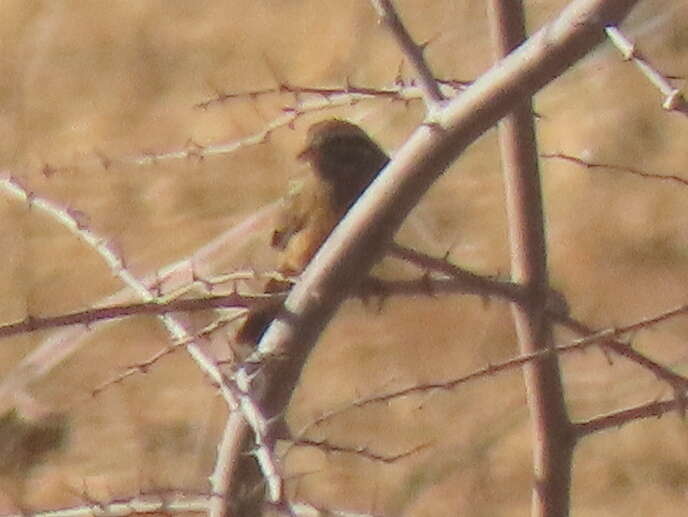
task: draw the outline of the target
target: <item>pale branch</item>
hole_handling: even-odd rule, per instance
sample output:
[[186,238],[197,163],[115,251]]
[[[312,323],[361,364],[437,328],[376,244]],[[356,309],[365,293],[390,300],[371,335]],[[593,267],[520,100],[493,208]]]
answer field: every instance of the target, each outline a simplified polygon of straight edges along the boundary
[[[41,165],[40,172],[48,178],[77,166],[87,166],[99,167],[108,172],[119,165],[149,166],[172,160],[196,160],[201,161],[207,157],[230,154],[266,142],[272,132],[285,127],[291,128],[301,116],[343,106],[351,105],[364,100],[385,99],[405,103],[423,99],[422,89],[413,80],[407,85],[398,77],[396,81],[391,87],[379,88],[347,84],[340,87],[323,87],[305,86],[283,83],[275,87],[241,92],[223,92],[213,98],[194,105],[199,109],[206,109],[215,104],[238,99],[255,99],[268,95],[289,94],[295,96],[295,102],[284,106],[280,115],[270,122],[267,127],[260,131],[228,142],[204,145],[189,138],[183,147],[164,152],[156,152],[152,151],[127,155],[111,156],[99,149],[94,149],[92,155],[73,164],[60,166],[47,162]],[[450,99],[470,85],[471,81],[456,79],[438,79],[437,82],[443,96]]]
[[317,440],[304,438],[300,438],[290,442],[289,447],[311,447],[316,448],[326,453],[338,453],[354,455],[370,461],[388,464],[393,464],[414,455],[418,452],[426,449],[432,445],[429,443],[422,444],[397,454],[390,455],[374,452],[369,446],[359,446],[355,447],[338,445],[326,440]]
[[418,78],[422,91],[428,114],[431,115],[445,99],[433,74],[424,58],[424,46],[416,44],[404,25],[391,0],[371,0],[381,20],[389,29],[395,38],[400,48],[411,64]]
[[662,106],[665,110],[679,112],[688,116],[688,104],[680,90],[672,86],[667,77],[662,74],[652,66],[632,42],[627,39],[617,26],[611,25],[604,28],[609,39],[620,52],[625,60],[633,62],[640,71],[660,92],[665,98]]
[[[91,390],[90,396],[95,397],[110,386],[124,382],[128,378],[137,374],[145,374],[157,363],[165,357],[179,350],[184,349],[187,345],[195,340],[208,337],[223,326],[237,319],[245,317],[243,313],[216,319],[198,332],[184,340],[174,343],[163,348],[154,353],[147,359],[130,366],[125,370],[112,378],[102,383]],[[226,364],[226,360],[217,360],[219,366]]]
[[673,174],[667,174],[651,173],[635,167],[627,166],[598,162],[592,162],[576,156],[559,152],[557,153],[544,153],[539,156],[545,159],[556,159],[570,162],[588,169],[593,169],[597,168],[611,170],[626,173],[645,178],[678,183],[684,186],[688,186],[688,180],[680,176]]
[[[150,300],[154,299],[161,293],[168,283],[174,283],[174,278],[190,270],[191,279],[198,279],[210,274],[212,261],[216,256],[227,256],[228,243],[234,243],[264,225],[272,216],[279,204],[272,203],[235,225],[207,244],[198,249],[189,257],[147,275],[139,282],[130,272],[122,278],[128,286],[96,303],[103,305],[115,305],[130,301],[133,293],[137,291],[139,285],[150,292]],[[9,372],[4,376],[0,385],[0,400],[13,399],[12,395],[21,392],[27,385],[46,374],[76,351],[84,341],[84,337],[95,329],[102,328],[102,324],[87,327],[83,325],[64,328],[50,336],[26,356]],[[0,181],[0,185],[21,200],[30,201],[30,206],[43,211],[57,222],[72,230],[86,223],[87,217],[81,216],[77,222],[71,215],[76,211],[71,211],[43,198],[13,180],[4,182]],[[96,234],[78,232],[82,238],[89,237],[96,246],[107,241]],[[111,261],[116,264],[125,264],[115,253]],[[186,340],[183,331],[176,339],[180,341]],[[102,251],[107,262],[107,254],[112,251],[108,248]],[[130,286],[129,279],[135,279]]]
[[237,461],[241,457],[240,442],[235,439],[235,435],[237,431],[237,424],[238,420],[234,418],[228,418],[225,423],[221,439],[219,441],[217,447],[216,461],[212,472],[208,478],[213,494],[208,503],[208,517],[225,517],[227,514],[232,478],[232,463]]
[[89,229],[88,216],[82,212],[73,208],[61,206],[38,195],[22,184],[19,179],[6,172],[0,172],[0,187],[12,197],[25,203],[29,209],[38,209],[70,231],[87,244],[101,257],[112,273],[128,286],[136,291],[139,296],[146,300],[153,298],[145,289],[139,289],[137,280],[127,268],[125,260],[107,240]]
[[[5,173],[0,175],[0,187],[15,197],[27,203],[29,207],[39,208],[81,238],[99,254],[117,277],[121,279],[137,296],[147,302],[155,302],[156,295],[145,283],[140,281],[127,269],[125,261],[109,246],[105,245],[107,241],[88,228],[87,219],[81,212],[60,207],[56,204],[42,198],[21,185],[17,179]],[[225,379],[214,359],[207,354],[196,342],[190,341],[186,349],[201,369],[219,389],[231,410],[236,407],[237,401],[225,383]],[[180,341],[188,339],[189,335],[183,324],[168,313],[158,314],[173,339]],[[6,394],[11,391],[16,391],[21,384],[25,384],[22,373],[25,368],[15,368],[4,380],[0,392]],[[72,344],[67,350],[58,350],[57,361],[61,360],[74,350],[76,345]],[[29,320],[19,324],[30,327],[33,323]],[[57,359],[52,358],[52,365]]]
[[[165,152],[151,152],[113,157],[107,155],[101,151],[94,151],[94,157],[79,161],[78,166],[98,166],[105,170],[110,170],[118,165],[149,166],[156,165],[162,162],[193,159],[201,161],[208,157],[229,155],[247,147],[252,147],[267,142],[271,133],[278,129],[292,127],[298,118],[304,115],[333,108],[339,106],[346,106],[355,101],[349,96],[312,99],[295,107],[285,108],[280,115],[276,117],[258,132],[222,143],[203,145],[189,139],[184,147]],[[49,163],[44,163],[41,170],[46,176],[55,174],[62,170],[68,170],[70,167],[58,167]]]
[[[194,105],[199,109],[206,109],[214,104],[233,100],[254,99],[269,95],[290,94],[295,97],[295,103],[286,107],[286,111],[304,111],[301,102],[303,96],[319,98],[338,105],[352,104],[361,100],[384,99],[405,102],[423,99],[423,94],[420,88],[413,79],[407,84],[398,76],[393,86],[379,88],[355,85],[348,83],[344,86],[324,87],[297,85],[283,82],[274,87],[242,92],[223,92],[213,98]],[[456,79],[435,79],[443,97],[453,97],[470,85],[471,81]]]
[[[206,494],[196,495],[187,495],[181,491],[170,491],[170,493],[158,492],[145,493],[137,496],[119,498],[101,502],[89,500],[86,504],[67,508],[41,511],[34,511],[30,513],[31,517],[116,517],[134,515],[162,515],[167,516],[186,515],[207,512],[210,496]],[[25,517],[27,513],[9,514],[3,514],[3,517]]]
[[368,512],[364,513],[333,509],[333,508],[321,505],[317,505],[300,502],[294,503],[293,508],[297,516],[310,517],[316,516],[347,517],[384,517],[383,514],[375,512]]

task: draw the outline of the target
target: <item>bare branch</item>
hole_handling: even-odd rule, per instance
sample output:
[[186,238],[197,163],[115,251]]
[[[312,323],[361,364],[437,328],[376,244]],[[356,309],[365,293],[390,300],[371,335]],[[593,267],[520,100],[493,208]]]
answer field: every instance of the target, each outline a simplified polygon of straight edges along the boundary
[[409,457],[424,449],[428,448],[431,444],[428,443],[419,445],[408,450],[394,455],[386,455],[374,452],[368,446],[351,447],[343,446],[334,444],[326,440],[315,440],[302,438],[293,441],[291,446],[304,447],[314,447],[328,453],[343,453],[356,455],[368,460],[388,464],[392,464]]
[[[386,88],[377,88],[348,84],[344,87],[323,87],[305,86],[283,83],[276,87],[243,92],[230,92],[222,93],[209,100],[196,104],[195,108],[206,109],[214,104],[237,99],[257,98],[262,96],[286,93],[293,94],[297,102],[285,109],[289,111],[308,111],[301,102],[303,96],[310,96],[316,99],[326,100],[331,105],[352,104],[359,101],[380,98],[406,102],[423,98],[423,92],[412,80],[411,84],[398,83]],[[455,96],[459,91],[463,91],[470,82],[454,79],[441,80],[437,78],[436,82],[443,98]]]
[[631,43],[616,26],[611,25],[604,28],[609,39],[620,52],[625,60],[632,61],[640,71],[660,92],[665,98],[662,107],[669,111],[676,111],[688,116],[688,104],[679,89],[673,87],[667,78],[653,68],[636,47],[635,44]]
[[172,300],[168,302],[162,302],[154,301],[90,309],[52,317],[36,317],[28,316],[21,322],[0,326],[0,338],[8,337],[14,335],[59,327],[74,325],[88,325],[95,322],[116,319],[136,315],[163,315],[178,312],[193,312],[221,308],[254,308],[274,298],[275,295],[243,295],[236,293],[222,296],[213,296],[205,298]]
[[[531,96],[523,95],[521,100],[499,124],[499,138],[504,179],[510,248],[512,280],[522,286],[525,297],[511,305],[520,354],[532,354],[553,349],[551,321],[545,316],[549,291],[547,264],[547,245],[545,236],[542,194]],[[550,517],[567,514],[570,503],[570,473],[575,441],[568,415],[557,354],[547,354],[524,364],[523,373],[530,416],[532,437],[534,482],[531,514],[535,517]],[[488,7],[495,58],[499,59],[510,54],[525,38],[525,16],[523,4],[504,0],[489,0]]]
[[[668,383],[673,389],[688,392],[688,378],[674,372],[669,368],[660,364],[634,349],[629,345],[610,337],[597,342],[604,348],[612,351],[618,355],[637,364],[652,373],[658,378]],[[631,333],[640,328],[651,328],[651,326],[671,318],[684,315],[688,308],[680,307],[651,318],[631,325],[631,329],[626,332]],[[555,321],[577,334],[587,336],[580,341],[601,334],[567,316],[561,315],[555,315]],[[616,338],[624,335],[623,329],[617,329]],[[615,333],[614,329],[606,329],[605,333]],[[635,328],[634,325],[641,325]]]
[[416,44],[405,27],[394,6],[391,0],[371,0],[382,21],[390,30],[396,39],[405,56],[408,58],[416,73],[421,86],[428,113],[432,116],[432,114],[438,106],[445,99],[441,92],[433,73],[431,71],[424,58],[423,53],[424,48]]
[[[113,517],[125,515],[144,515],[157,514],[170,516],[193,513],[206,513],[208,505],[208,495],[186,495],[173,490],[172,493],[148,493],[128,498],[124,497],[107,501],[90,501],[85,505],[68,508],[38,512],[31,512],[32,517]],[[19,514],[4,514],[4,517],[23,517],[25,513]]]
[[[10,399],[9,395],[21,391],[26,386],[47,373],[53,368],[78,350],[88,332],[102,327],[95,325],[73,327],[64,329],[51,336],[25,357],[22,361],[3,377],[0,387],[0,400]],[[209,273],[211,269],[210,264],[213,258],[221,254],[227,255],[227,242],[236,242],[253,231],[271,217],[278,204],[273,203],[242,221],[196,251],[192,256],[163,268],[144,277],[139,283],[150,291],[151,301],[157,296],[160,286],[175,276],[185,271],[191,270],[194,277],[198,278]],[[65,211],[55,204],[14,183],[9,186],[19,187],[21,196],[32,201],[32,206],[45,211],[50,215],[53,208],[59,213]],[[108,305],[118,304],[131,300],[133,294],[132,287],[128,287],[100,301],[99,304]],[[54,220],[70,228],[75,225],[69,218],[61,215]],[[178,342],[187,342],[188,335],[181,335],[176,338]],[[94,234],[94,243],[107,241]],[[0,181],[0,187],[7,187],[7,183]],[[134,292],[138,284],[134,282],[133,288]],[[131,273],[130,278],[136,278]]]
[[665,401],[656,401],[630,408],[613,412],[584,421],[575,423],[574,426],[576,434],[579,439],[593,433],[613,428],[618,428],[632,421],[654,417],[659,418],[668,412],[679,408],[684,402],[681,398]]
[[[372,291],[379,290],[383,295],[414,294],[425,294],[429,289],[434,293],[446,292],[472,294],[483,296],[496,296],[506,301],[524,302],[525,291],[516,284],[474,274],[452,264],[446,260],[434,258],[417,251],[393,244],[390,250],[391,254],[425,268],[451,276],[451,280],[429,278],[418,281],[384,281],[373,279],[366,280],[373,283]],[[599,342],[600,345],[652,372],[656,377],[666,382],[674,388],[688,391],[688,379],[674,372],[634,349],[628,345],[612,338],[642,329],[649,328],[656,324],[684,314],[686,306],[680,306],[632,324],[628,330],[620,329],[611,329],[603,330],[609,337]],[[590,338],[600,333],[570,317],[566,312],[548,304],[546,314],[548,318],[579,335]]]
[[599,168],[623,172],[645,178],[678,183],[682,185],[688,186],[688,180],[677,175],[667,175],[655,173],[650,173],[634,167],[596,162],[590,162],[582,158],[564,153],[547,153],[539,155],[541,158],[550,159],[558,159],[571,162],[589,169]]

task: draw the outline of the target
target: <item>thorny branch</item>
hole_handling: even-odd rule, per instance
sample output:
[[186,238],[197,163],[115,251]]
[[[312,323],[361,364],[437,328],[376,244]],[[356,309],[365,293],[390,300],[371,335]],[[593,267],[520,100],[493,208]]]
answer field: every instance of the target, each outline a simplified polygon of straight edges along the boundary
[[428,113],[431,114],[445,99],[434,76],[425,60],[423,53],[425,46],[417,45],[404,25],[391,0],[371,0],[383,23],[390,29],[403,53],[410,61],[420,82]]
[[673,87],[667,78],[656,70],[645,58],[632,42],[626,38],[618,27],[614,26],[607,26],[605,29],[607,35],[610,40],[621,53],[625,60],[632,61],[640,71],[660,92],[665,98],[662,107],[666,110],[679,112],[685,115],[688,115],[688,104],[685,98],[679,89]]

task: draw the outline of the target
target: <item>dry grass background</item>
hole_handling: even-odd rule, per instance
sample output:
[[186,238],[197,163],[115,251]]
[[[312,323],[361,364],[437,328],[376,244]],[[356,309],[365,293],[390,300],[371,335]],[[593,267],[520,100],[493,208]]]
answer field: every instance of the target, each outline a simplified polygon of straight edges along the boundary
[[[291,96],[232,101],[201,110],[192,107],[222,91],[244,91],[274,86],[277,78],[300,86],[389,85],[396,77],[401,55],[365,0],[257,1],[33,2],[5,0],[0,25],[0,163],[38,194],[87,213],[90,228],[114,240],[134,272],[142,274],[179,259],[279,195],[299,169],[294,157],[309,123],[334,114],[359,122],[392,153],[422,117],[422,105],[377,100],[302,117],[294,128],[276,131],[268,142],[219,157],[161,162],[146,166],[122,165],[116,157],[184,148],[189,140],[204,145],[240,138],[263,128]],[[153,318],[131,318],[97,334],[84,348],[31,389],[42,405],[69,415],[69,442],[39,466],[24,473],[0,472],[0,512],[13,511],[18,476],[26,483],[25,507],[36,509],[79,504],[85,491],[95,499],[108,499],[162,486],[205,490],[226,408],[183,351],[93,398],[88,394],[97,385],[164,346],[167,335]],[[293,492],[305,501],[391,515],[527,515],[530,501],[529,426],[518,370],[445,392],[434,392],[364,409],[351,410],[309,436],[390,455],[429,444],[409,458],[390,464],[312,449],[293,449],[286,463]],[[620,325],[688,301],[688,186],[549,160],[542,161],[553,285],[565,294],[575,316],[594,326]],[[451,379],[516,353],[509,309],[503,302],[456,296],[389,300],[380,312],[350,300],[327,331],[310,361],[288,416],[295,428],[358,397],[414,383]],[[659,95],[610,48],[597,51],[535,98],[541,149],[686,177],[686,119],[661,111]],[[688,443],[685,423],[674,415],[587,438],[577,451],[572,495],[574,516],[684,515],[688,485]],[[0,198],[0,290],[5,293],[0,311],[2,322],[87,308],[120,286],[94,253],[52,221],[5,197]],[[431,191],[401,234],[404,242],[438,255],[451,248],[454,262],[484,274],[507,274],[508,258],[499,166],[493,130],[474,145]],[[490,64],[490,51],[483,3],[458,0],[397,2],[415,38],[432,41],[426,54],[438,77],[473,79]],[[599,351],[564,358],[567,395],[574,416],[584,417],[670,393],[667,387],[620,359],[610,366]],[[688,63],[688,3],[658,0],[642,3],[627,26],[646,52],[665,72],[684,76]],[[684,317],[633,337],[638,348],[686,373],[688,323]],[[238,243],[222,270],[269,263],[269,253],[259,251],[268,229],[249,243]],[[5,340],[0,351],[0,375],[6,373],[48,333]],[[565,3],[528,1],[529,22],[535,28]],[[116,160],[106,171],[97,154]],[[47,178],[42,171],[47,163],[58,170]]]

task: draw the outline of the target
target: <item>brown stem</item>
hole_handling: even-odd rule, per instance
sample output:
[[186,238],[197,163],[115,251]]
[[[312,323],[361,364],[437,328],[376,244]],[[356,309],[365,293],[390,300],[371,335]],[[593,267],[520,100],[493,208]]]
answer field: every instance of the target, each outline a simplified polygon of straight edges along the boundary
[[[512,280],[522,286],[527,294],[524,300],[511,304],[520,351],[524,354],[531,354],[553,346],[551,326],[545,314],[548,285],[546,246],[538,159],[531,97],[525,96],[499,124],[499,136],[505,184],[506,202],[511,252]],[[534,482],[532,515],[540,517],[566,516],[569,510],[570,477],[574,435],[566,410],[557,354],[549,354],[525,364],[523,371],[532,424]],[[489,0],[489,8],[495,56],[498,60],[507,55],[523,41],[525,34],[523,6],[519,3],[506,0]]]

